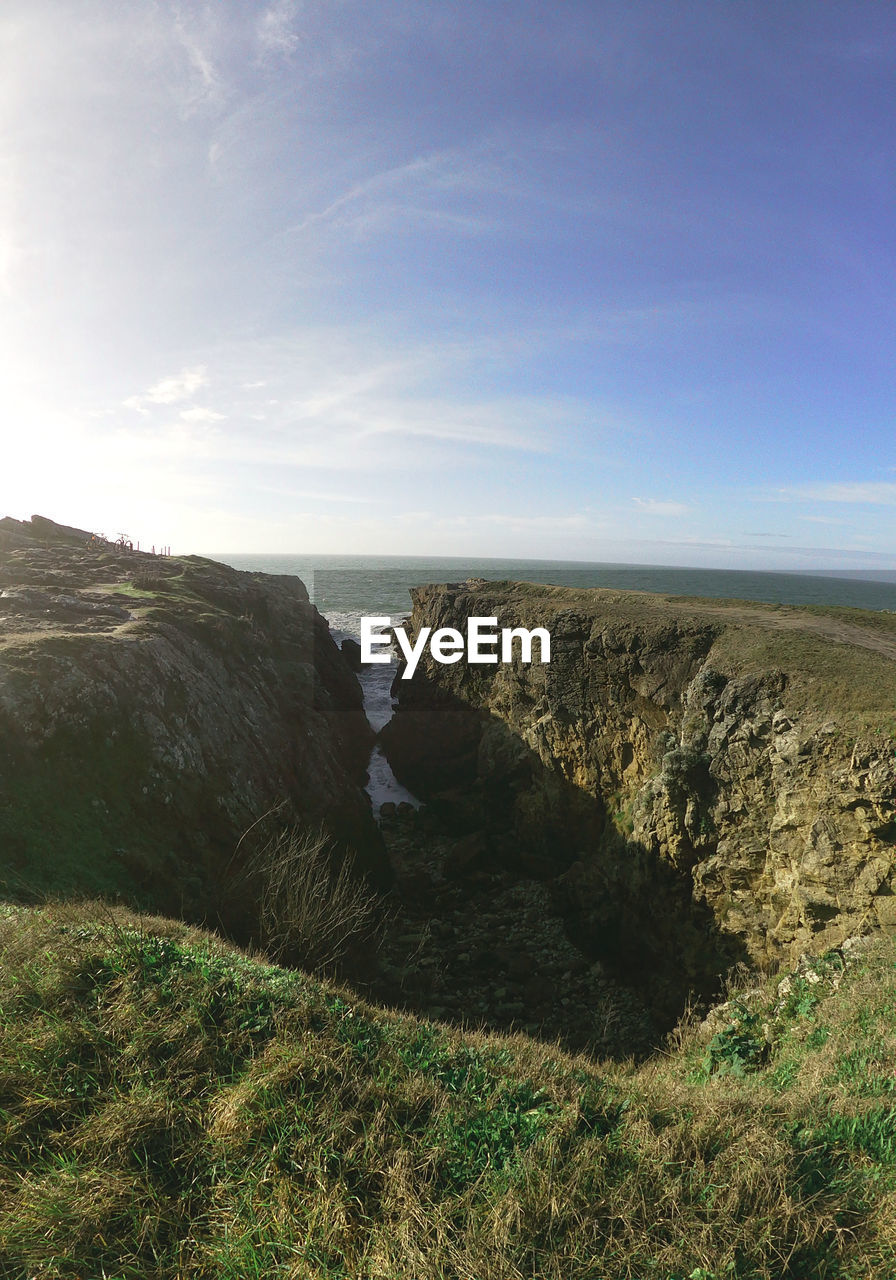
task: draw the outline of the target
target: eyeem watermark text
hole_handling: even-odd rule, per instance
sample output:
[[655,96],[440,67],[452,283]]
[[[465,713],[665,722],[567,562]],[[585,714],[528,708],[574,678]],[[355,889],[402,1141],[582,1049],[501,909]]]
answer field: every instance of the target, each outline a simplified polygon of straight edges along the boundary
[[[394,636],[406,661],[402,679],[411,679],[428,643],[433,657],[437,662],[448,664],[458,662],[466,655],[467,662],[473,664],[497,664],[499,660],[504,663],[512,663],[514,640],[519,642],[521,662],[532,662],[533,641],[539,642],[539,662],[550,663],[550,633],[544,628],[503,628],[497,632],[497,617],[472,617],[468,619],[466,637],[458,630],[448,627],[436,629],[422,626],[412,646],[404,627],[392,628],[390,616],[361,617],[361,663],[387,663],[391,661],[389,650]],[[389,629],[387,634],[382,634],[382,629]]]

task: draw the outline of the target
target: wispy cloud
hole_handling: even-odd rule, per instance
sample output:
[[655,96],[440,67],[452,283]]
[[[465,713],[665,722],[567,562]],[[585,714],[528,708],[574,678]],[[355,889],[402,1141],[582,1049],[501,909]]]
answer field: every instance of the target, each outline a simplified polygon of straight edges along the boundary
[[206,365],[200,365],[184,369],[178,374],[161,380],[143,393],[129,397],[123,402],[126,407],[145,414],[151,405],[169,405],[190,398],[202,387],[208,384]]
[[528,531],[553,532],[572,531],[581,532],[591,528],[604,527],[604,521],[597,524],[587,515],[579,513],[564,515],[543,515],[537,516],[514,513],[486,513],[440,518],[437,522],[440,527],[456,526],[465,527],[489,526],[511,531]]
[[225,415],[209,408],[196,406],[186,410],[182,410],[179,415],[182,420],[189,423],[210,423],[224,420]]
[[[444,228],[460,232],[474,233],[498,227],[501,223],[493,216],[485,217],[481,212],[458,206],[458,198],[476,188],[481,180],[481,170],[467,157],[453,149],[417,157],[405,163],[389,167],[356,182],[321,208],[310,211],[284,234],[291,236],[300,235],[316,226],[332,225],[360,236],[392,230],[397,222],[438,224]],[[456,198],[454,207],[446,206],[446,199],[452,195]]]
[[781,488],[776,491],[773,500],[785,502],[816,502],[889,506],[896,505],[896,483],[884,482],[846,482],[841,483],[811,484]]
[[632,501],[638,506],[641,511],[649,515],[668,517],[682,516],[691,512],[693,508],[688,504],[671,500],[662,500],[651,498],[634,497]]
[[[594,436],[594,407],[564,396],[510,394],[500,388],[504,355],[498,348],[457,342],[388,342],[366,331],[322,330],[299,331],[290,338],[205,349],[201,358],[122,401],[141,421],[125,428],[109,414],[110,429],[125,448],[128,433],[134,450],[146,457],[169,448],[180,457],[208,457],[212,444],[220,463],[378,473],[396,469],[424,474],[448,464],[456,468],[481,457],[483,451],[546,455],[556,451],[568,431],[587,430]],[[196,400],[213,384],[213,405]]]
[[275,55],[289,58],[296,50],[299,44],[299,37],[294,28],[298,12],[298,6],[295,0],[279,0],[263,11],[255,29],[261,57]]
[[184,115],[188,116],[201,107],[221,108],[227,96],[225,82],[201,36],[195,29],[195,24],[188,26],[183,12],[178,12],[173,27],[173,37],[186,54],[188,62],[188,75],[179,92],[181,108]]
[[343,412],[342,425],[355,428],[360,439],[371,437],[400,436],[542,453],[550,451],[551,445],[547,430],[553,415],[551,404],[542,402],[521,402],[515,399],[502,398],[470,404],[454,404],[434,400],[384,400],[376,404],[359,405]]
[[498,131],[484,134],[465,145],[432,150],[364,175],[318,208],[310,210],[284,234],[297,236],[317,226],[349,230],[357,237],[393,232],[397,225],[420,224],[432,229],[474,235],[514,232],[523,235],[544,235],[547,211],[578,216],[618,211],[616,200],[572,202],[564,183],[546,182],[539,169],[545,164],[538,139]]

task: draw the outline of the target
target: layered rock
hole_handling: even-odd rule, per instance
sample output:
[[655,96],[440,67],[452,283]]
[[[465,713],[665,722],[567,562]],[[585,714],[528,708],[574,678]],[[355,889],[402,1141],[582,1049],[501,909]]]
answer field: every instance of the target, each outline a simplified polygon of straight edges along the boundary
[[86,542],[84,531],[7,521],[0,553],[0,875],[5,893],[23,896],[66,890],[117,893],[167,911],[210,919],[228,910],[226,889],[242,832],[273,809],[279,826],[325,827],[375,884],[386,884],[389,874],[381,839],[362,788],[372,735],[364,715],[359,685],[297,577],[240,572],[201,557],[159,558]]
[[671,964],[689,983],[740,956],[772,965],[874,928],[896,928],[896,719],[896,619],[852,610],[803,609],[511,584],[469,583],[414,591],[412,625],[464,629],[469,616],[495,616],[499,626],[547,626],[553,635],[551,664],[442,665],[427,657],[411,681],[395,681],[401,707],[382,737],[394,771],[415,792],[459,816],[460,829],[482,831],[494,859],[545,876],[567,900],[572,930],[599,955],[615,955],[622,967],[667,974]]

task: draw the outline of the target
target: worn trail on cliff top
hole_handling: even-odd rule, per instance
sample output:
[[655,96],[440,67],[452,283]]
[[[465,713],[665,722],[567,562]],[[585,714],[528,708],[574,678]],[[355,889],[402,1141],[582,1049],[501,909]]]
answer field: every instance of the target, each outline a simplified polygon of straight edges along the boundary
[[[854,625],[832,618],[809,615],[797,610],[772,611],[768,606],[754,608],[739,606],[730,607],[724,604],[715,604],[700,601],[700,613],[722,616],[729,621],[748,624],[759,624],[770,629],[814,632],[836,642],[861,647],[881,654],[896,661],[896,641]],[[693,611],[693,604],[673,597],[661,597],[667,605],[681,611]]]

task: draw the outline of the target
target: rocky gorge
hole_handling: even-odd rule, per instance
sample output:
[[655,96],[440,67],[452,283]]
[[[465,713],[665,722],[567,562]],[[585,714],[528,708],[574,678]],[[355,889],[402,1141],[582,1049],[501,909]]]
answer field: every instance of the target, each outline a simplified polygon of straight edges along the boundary
[[372,997],[447,1021],[523,1031],[592,1052],[641,1055],[657,1044],[689,1002],[713,999],[730,968],[740,962],[772,971],[859,934],[896,929],[896,628],[892,616],[851,610],[799,608],[478,581],[416,589],[409,628],[464,627],[467,617],[496,616],[499,626],[550,627],[550,664],[444,665],[425,658],[411,681],[396,679],[397,712],[378,737],[397,777],[424,802],[421,810],[391,805],[376,822],[363,787],[374,734],[365,718],[357,676],[297,577],[241,572],[200,557],[146,557],[35,516],[30,522],[0,521],[0,868],[5,896],[25,901],[73,893],[115,898],[215,926],[240,939],[257,935],[256,904],[234,870],[244,833],[269,814],[303,831],[327,830],[337,859],[349,857],[382,904],[381,952],[365,956],[356,978]]
[[825,608],[798,608],[508,583],[472,582],[421,588],[413,593],[412,634],[420,626],[460,628],[469,616],[496,616],[500,626],[551,627],[551,664],[444,665],[426,659],[412,681],[395,680],[400,709],[381,737],[397,776],[456,826],[458,874],[505,872],[543,885],[582,956],[641,991],[651,1009],[668,1014],[691,992],[710,992],[720,973],[739,961],[770,970],[840,944],[848,935],[896,928],[896,662],[896,621],[891,615]]

